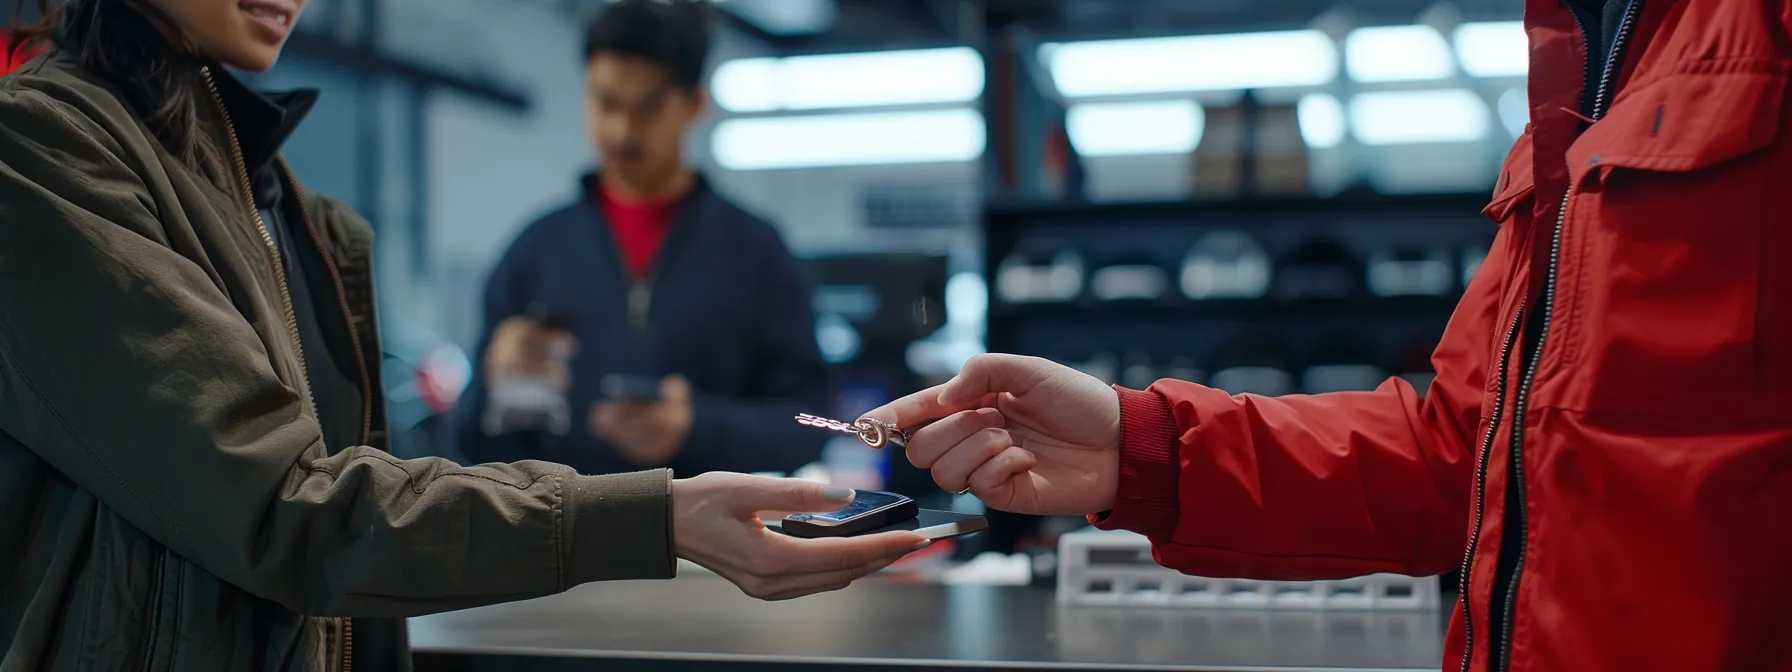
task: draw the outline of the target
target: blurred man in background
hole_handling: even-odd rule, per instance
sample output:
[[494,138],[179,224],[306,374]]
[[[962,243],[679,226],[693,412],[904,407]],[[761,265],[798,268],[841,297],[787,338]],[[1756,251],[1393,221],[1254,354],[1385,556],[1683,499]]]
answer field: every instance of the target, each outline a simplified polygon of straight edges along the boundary
[[[587,30],[587,124],[603,165],[582,179],[579,200],[527,226],[493,271],[485,297],[486,332],[476,355],[479,366],[458,414],[461,449],[474,461],[543,459],[563,462],[591,474],[670,466],[683,475],[707,471],[788,472],[817,459],[825,436],[793,423],[793,414],[822,407],[831,400],[829,373],[816,344],[810,285],[773,228],[720,196],[683,161],[684,137],[708,104],[701,78],[709,46],[709,7],[690,0],[621,0],[604,12]],[[564,397],[560,421],[544,428],[491,421],[508,401],[502,382],[516,375],[537,376]]]

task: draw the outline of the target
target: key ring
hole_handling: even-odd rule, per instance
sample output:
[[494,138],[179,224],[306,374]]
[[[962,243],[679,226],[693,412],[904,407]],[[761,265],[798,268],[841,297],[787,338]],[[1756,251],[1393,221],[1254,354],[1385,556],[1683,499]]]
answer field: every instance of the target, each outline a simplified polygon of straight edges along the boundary
[[906,448],[910,435],[908,431],[903,430],[888,422],[870,418],[861,418],[849,423],[807,414],[799,414],[796,418],[798,424],[855,435],[862,443],[874,449],[889,447]]
[[868,446],[874,449],[881,449],[887,446],[905,448],[909,437],[908,433],[887,422],[869,418],[861,418],[853,423],[858,429],[857,435],[860,440]]

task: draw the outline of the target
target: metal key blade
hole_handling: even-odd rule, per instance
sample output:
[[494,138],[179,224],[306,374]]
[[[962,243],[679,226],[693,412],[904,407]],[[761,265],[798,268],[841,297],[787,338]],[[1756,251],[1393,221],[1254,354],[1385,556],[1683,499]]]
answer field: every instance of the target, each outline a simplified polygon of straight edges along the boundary
[[802,425],[857,435],[861,429],[853,424],[809,414],[800,414],[795,417],[797,422]]
[[798,423],[807,426],[855,435],[862,442],[873,449],[881,449],[887,446],[905,447],[910,434],[887,423],[868,419],[862,419],[850,423],[808,414],[800,414],[795,417]]

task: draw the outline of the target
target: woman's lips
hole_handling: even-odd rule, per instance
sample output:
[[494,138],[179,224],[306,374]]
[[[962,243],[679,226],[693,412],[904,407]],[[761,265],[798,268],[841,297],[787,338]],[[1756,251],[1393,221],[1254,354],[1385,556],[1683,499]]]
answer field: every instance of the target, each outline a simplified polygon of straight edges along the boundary
[[296,13],[292,8],[284,3],[250,0],[252,1],[239,3],[239,7],[263,36],[271,41],[283,41],[290,32]]

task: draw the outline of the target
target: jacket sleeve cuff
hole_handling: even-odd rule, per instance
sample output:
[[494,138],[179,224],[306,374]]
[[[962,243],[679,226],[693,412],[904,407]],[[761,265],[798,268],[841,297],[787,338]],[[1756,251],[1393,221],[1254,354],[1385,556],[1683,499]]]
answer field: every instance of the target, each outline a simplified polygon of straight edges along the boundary
[[1088,516],[1090,523],[1101,529],[1126,529],[1157,540],[1173,536],[1179,514],[1179,428],[1168,401],[1155,391],[1138,391],[1115,386],[1119,399],[1121,424],[1119,454],[1119,480],[1115,505],[1112,510]]
[[667,579],[676,575],[676,560],[673,551],[670,492],[671,471],[667,468],[626,474],[571,477],[570,490],[562,500],[561,553],[561,591],[593,581]]

